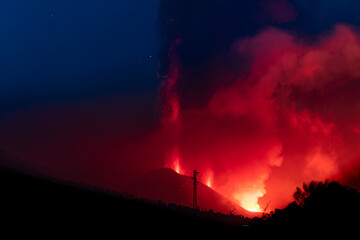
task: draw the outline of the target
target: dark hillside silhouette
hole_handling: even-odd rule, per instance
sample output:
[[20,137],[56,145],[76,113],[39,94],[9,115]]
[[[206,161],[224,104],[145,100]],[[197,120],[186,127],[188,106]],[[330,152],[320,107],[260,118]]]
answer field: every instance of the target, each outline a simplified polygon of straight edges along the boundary
[[[233,226],[223,223],[234,217],[208,212],[199,213],[198,217],[193,217],[191,209],[175,205],[166,205],[161,202],[154,202],[138,199],[133,199],[107,190],[92,189],[88,186],[77,185],[53,180],[47,180],[28,176],[23,174],[0,169],[0,178],[2,217],[5,222],[2,229],[10,229],[15,232],[19,229],[40,233],[45,231],[60,232],[74,231],[85,236],[91,236],[95,233],[99,234],[114,233],[120,237],[124,234],[132,234],[132,236],[140,236],[145,233],[149,236],[165,236],[169,231],[177,235],[196,233],[206,234],[210,229],[212,233],[221,232],[229,233],[238,231],[241,225]],[[222,218],[227,218],[223,221],[217,221]]]
[[258,223],[269,230],[274,231],[285,228],[290,231],[306,233],[317,232],[324,234],[342,233],[343,234],[352,234],[356,233],[360,222],[359,218],[360,214],[360,193],[355,189],[343,186],[336,182],[317,182],[313,181],[308,184],[303,183],[303,188],[298,188],[294,194],[295,201],[289,204],[285,209],[276,211],[267,216],[268,219],[259,221]]
[[1,166],[0,171],[1,216],[4,223],[1,228],[12,233],[24,232],[29,236],[30,232],[43,233],[50,231],[52,236],[76,231],[82,237],[92,236],[96,233],[102,236],[109,234],[113,236],[122,237],[129,233],[134,237],[142,235],[169,238],[169,231],[172,235],[188,237],[194,234],[205,237],[220,234],[224,239],[228,236],[241,238],[248,235],[254,238],[277,236],[294,236],[289,234],[300,233],[307,237],[317,233],[330,235],[334,233],[349,234],[357,233],[360,213],[360,193],[355,190],[334,182],[311,182],[296,190],[294,197],[295,201],[291,203],[284,209],[275,211],[261,218],[248,219],[238,215],[217,213],[213,211],[200,211],[194,216],[191,208],[174,204],[167,204],[162,201],[153,201],[146,199],[139,199],[129,195],[123,195],[109,190],[78,183],[62,181],[37,172],[28,173],[29,170],[23,167],[21,171],[11,166]]
[[1,152],[0,157],[0,191],[1,215],[3,223],[2,230],[13,233],[26,233],[28,237],[33,233],[39,234],[51,232],[51,236],[61,234],[77,233],[82,237],[88,236],[92,237],[96,234],[123,237],[129,234],[134,237],[144,235],[162,237],[166,236],[170,232],[175,235],[183,235],[198,234],[202,236],[207,234],[211,235],[215,233],[229,234],[241,232],[246,233],[249,229],[243,229],[242,225],[249,224],[250,219],[235,215],[226,215],[209,211],[199,211],[195,218],[191,208],[173,204],[167,204],[162,201],[155,201],[137,198],[131,195],[127,195],[81,183],[60,180],[48,175],[39,168],[5,153]]
[[[127,192],[137,196],[155,200],[161,200],[167,203],[173,203],[184,206],[192,207],[192,198],[193,184],[192,179],[188,176],[178,174],[174,170],[167,168],[162,168],[154,170],[143,175],[138,178],[127,187]],[[259,213],[253,213],[246,210],[239,205],[227,199],[212,189],[202,183],[198,183],[198,205],[200,209],[208,210],[212,210],[215,212],[219,212],[227,214],[233,211],[237,214],[249,217],[259,216]]]

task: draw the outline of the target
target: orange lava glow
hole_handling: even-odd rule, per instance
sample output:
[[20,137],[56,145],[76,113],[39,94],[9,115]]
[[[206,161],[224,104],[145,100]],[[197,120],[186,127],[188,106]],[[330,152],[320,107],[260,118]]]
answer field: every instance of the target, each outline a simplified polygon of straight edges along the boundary
[[211,188],[212,186],[212,179],[209,177],[207,180],[206,185]]
[[214,180],[214,172],[210,169],[208,170],[204,173],[204,182],[208,187],[213,188]]
[[175,159],[175,160],[173,164],[173,170],[179,174],[181,174],[180,163],[180,159],[179,158]]
[[258,200],[260,196],[261,198],[264,194],[259,191],[260,192],[254,193],[246,193],[246,192],[239,194],[235,194],[234,197],[239,202],[242,207],[251,212],[263,212],[263,211],[258,203]]
[[[256,205],[252,204],[247,205],[249,206],[243,205],[241,206],[247,210],[247,211],[254,212],[263,212],[257,204]],[[256,208],[251,208],[254,207]]]

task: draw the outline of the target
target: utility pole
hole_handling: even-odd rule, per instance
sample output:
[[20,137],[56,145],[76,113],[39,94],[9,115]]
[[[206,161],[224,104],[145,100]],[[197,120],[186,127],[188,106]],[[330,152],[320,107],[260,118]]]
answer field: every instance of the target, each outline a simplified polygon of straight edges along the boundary
[[197,175],[200,173],[196,170],[193,171],[193,175],[192,179],[194,184],[193,187],[193,205],[194,215],[198,209],[197,202],[197,185],[199,182],[197,180]]

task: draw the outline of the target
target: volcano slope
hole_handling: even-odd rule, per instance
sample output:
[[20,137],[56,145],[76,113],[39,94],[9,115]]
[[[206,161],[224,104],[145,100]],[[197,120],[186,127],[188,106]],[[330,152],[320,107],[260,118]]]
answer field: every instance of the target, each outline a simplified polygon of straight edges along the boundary
[[[128,186],[127,192],[136,196],[154,200],[160,200],[166,203],[172,203],[188,207],[192,207],[193,201],[193,182],[191,177],[179,174],[169,168],[161,168],[149,172],[139,177]],[[219,212],[224,214],[235,213],[247,217],[252,217],[259,216],[259,213],[250,212],[226,198],[208,186],[200,182],[197,187],[197,200],[200,210],[211,210],[215,212]]]

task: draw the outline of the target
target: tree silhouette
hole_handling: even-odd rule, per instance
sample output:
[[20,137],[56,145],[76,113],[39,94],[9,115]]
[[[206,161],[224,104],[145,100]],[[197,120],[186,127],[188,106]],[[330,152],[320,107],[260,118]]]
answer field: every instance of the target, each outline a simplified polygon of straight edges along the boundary
[[321,226],[323,230],[331,228],[340,229],[348,229],[352,226],[359,224],[358,216],[360,215],[360,193],[356,190],[340,184],[336,182],[328,182],[330,181],[320,182],[313,181],[307,184],[303,184],[302,189],[298,187],[294,195],[294,197],[301,210],[297,213],[297,220],[299,224],[305,224],[308,226],[317,226],[318,229]]
[[327,181],[325,183],[313,181],[312,180],[309,184],[303,183],[303,187],[302,189],[298,187],[297,187],[296,191],[293,196],[294,196],[295,201],[301,206],[303,207],[306,199],[319,187],[323,185],[327,185],[328,184]]

